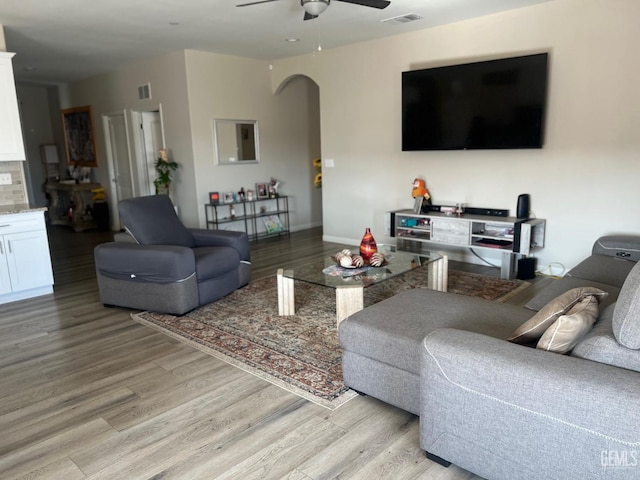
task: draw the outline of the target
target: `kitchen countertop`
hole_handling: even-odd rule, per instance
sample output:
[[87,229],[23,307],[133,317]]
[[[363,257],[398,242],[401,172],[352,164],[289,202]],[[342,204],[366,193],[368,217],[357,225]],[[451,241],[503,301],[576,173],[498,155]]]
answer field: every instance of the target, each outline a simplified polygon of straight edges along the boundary
[[0,205],[0,215],[15,214],[27,213],[31,212],[42,211],[47,211],[47,207],[32,207],[27,204],[16,204],[14,205]]

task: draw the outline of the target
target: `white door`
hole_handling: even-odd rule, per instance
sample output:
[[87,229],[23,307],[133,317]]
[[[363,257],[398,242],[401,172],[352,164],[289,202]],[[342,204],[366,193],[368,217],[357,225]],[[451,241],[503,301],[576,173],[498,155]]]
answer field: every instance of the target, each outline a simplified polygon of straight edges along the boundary
[[154,182],[156,174],[154,164],[159,155],[159,150],[163,147],[162,126],[161,117],[159,111],[143,111],[138,113],[140,114],[140,142],[143,148],[145,161],[144,160],[145,170],[145,186],[148,190],[147,194],[155,194],[155,189]]
[[113,176],[112,181],[114,182],[118,201],[134,197],[134,191],[132,173],[128,147],[126,125],[124,114],[107,117],[109,128],[110,154],[113,165]]
[[119,201],[130,198],[135,196],[135,185],[129,152],[129,141],[127,131],[127,124],[124,112],[103,115],[103,122],[106,140],[108,167],[111,181],[108,198],[111,215],[111,228],[118,231],[121,227],[117,207]]

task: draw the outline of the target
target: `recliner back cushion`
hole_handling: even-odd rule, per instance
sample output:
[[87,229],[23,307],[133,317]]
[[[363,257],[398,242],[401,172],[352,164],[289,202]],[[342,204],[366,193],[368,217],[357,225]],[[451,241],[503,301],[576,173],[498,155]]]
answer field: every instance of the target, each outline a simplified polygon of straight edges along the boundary
[[628,276],[623,285],[615,307],[613,318],[613,332],[618,342],[625,347],[633,349],[640,349],[640,263],[637,263]]
[[572,351],[570,355],[577,357],[640,372],[640,350],[635,350],[624,347],[618,342],[613,334],[613,327],[612,327],[614,311],[616,304],[608,306],[605,310],[601,312],[594,327],[575,347]]
[[592,254],[611,256],[635,262],[640,261],[640,236],[634,235],[612,235],[610,236],[604,236],[598,239],[594,244],[592,250]]
[[118,205],[121,222],[125,228],[135,239],[139,244],[154,245],[175,245],[193,248],[195,244],[193,236],[180,220],[177,215],[170,199],[167,195],[154,195],[150,196],[133,198],[121,201]]

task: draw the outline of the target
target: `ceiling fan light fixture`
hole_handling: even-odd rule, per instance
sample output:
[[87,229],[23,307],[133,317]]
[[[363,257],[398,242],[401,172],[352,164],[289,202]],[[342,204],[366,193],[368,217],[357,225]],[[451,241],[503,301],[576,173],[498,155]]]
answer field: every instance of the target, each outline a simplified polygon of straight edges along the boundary
[[310,15],[317,16],[324,12],[327,8],[329,6],[330,0],[301,0],[301,4],[305,11]]

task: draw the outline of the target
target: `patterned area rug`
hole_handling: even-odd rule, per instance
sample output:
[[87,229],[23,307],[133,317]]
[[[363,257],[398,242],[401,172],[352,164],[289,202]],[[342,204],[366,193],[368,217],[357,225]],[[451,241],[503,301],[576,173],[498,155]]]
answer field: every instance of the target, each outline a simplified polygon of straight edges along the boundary
[[[132,318],[307,399],[330,409],[335,409],[356,395],[344,385],[341,366],[341,354],[336,327],[334,290],[302,282],[295,281],[296,315],[288,317],[278,317],[276,277],[260,279],[216,302],[199,308],[180,317],[150,312],[131,314]],[[449,291],[501,302],[530,284],[520,280],[503,280],[465,272],[449,271]],[[427,275],[425,268],[420,268],[365,290],[365,307],[409,288],[426,288]]]

